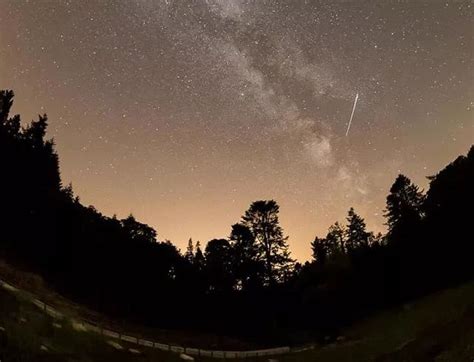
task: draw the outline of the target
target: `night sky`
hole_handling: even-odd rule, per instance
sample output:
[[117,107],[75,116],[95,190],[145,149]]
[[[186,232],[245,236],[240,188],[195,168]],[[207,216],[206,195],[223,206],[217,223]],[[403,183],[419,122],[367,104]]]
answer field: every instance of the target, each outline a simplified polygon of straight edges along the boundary
[[[49,135],[55,138],[60,158],[63,183],[71,183],[84,204],[92,204],[105,215],[123,217],[132,212],[139,220],[155,227],[161,240],[169,239],[183,249],[189,237],[204,242],[216,237],[225,237],[253,200],[274,198],[281,206],[280,221],[288,237],[293,256],[301,260],[310,258],[310,243],[316,234],[324,235],[329,224],[343,220],[351,205],[366,219],[369,229],[383,231],[385,197],[398,172],[404,173],[425,189],[428,177],[459,155],[467,152],[474,139],[473,5],[468,1],[401,1],[195,0],[126,0],[120,1],[0,0],[0,88],[14,89],[16,96],[14,112],[21,114],[25,122],[46,111],[50,119]],[[360,94],[349,134],[345,135],[356,92]]]

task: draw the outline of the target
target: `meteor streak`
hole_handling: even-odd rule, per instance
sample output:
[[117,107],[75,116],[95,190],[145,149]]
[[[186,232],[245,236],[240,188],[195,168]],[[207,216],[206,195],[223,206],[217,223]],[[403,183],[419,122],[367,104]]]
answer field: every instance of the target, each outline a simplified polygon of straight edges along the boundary
[[355,97],[352,111],[348,125],[346,132],[346,135],[347,137],[351,126],[351,124],[355,110],[357,104],[358,98],[358,92]]

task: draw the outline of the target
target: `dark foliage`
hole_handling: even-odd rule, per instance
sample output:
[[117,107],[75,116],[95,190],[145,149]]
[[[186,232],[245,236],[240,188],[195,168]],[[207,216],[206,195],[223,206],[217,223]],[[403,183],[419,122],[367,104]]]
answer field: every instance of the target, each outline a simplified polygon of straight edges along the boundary
[[[106,314],[129,319],[142,324],[170,328],[192,328],[245,337],[264,344],[294,341],[329,333],[344,324],[377,309],[470,279],[474,273],[472,233],[469,228],[474,198],[474,148],[465,156],[461,156],[436,175],[431,177],[429,190],[424,195],[406,176],[398,175],[387,198],[386,212],[388,232],[385,236],[367,231],[364,219],[350,208],[345,226],[335,222],[324,238],[316,237],[312,244],[313,260],[302,265],[294,263],[289,254],[287,240],[278,221],[279,205],[273,200],[253,202],[240,221],[232,226],[229,238],[209,240],[204,250],[190,239],[184,255],[170,242],[158,241],[156,230],[130,216],[121,220],[103,215],[94,208],[82,205],[70,186],[61,185],[58,157],[52,140],[46,140],[47,119],[45,115],[23,128],[19,115],[10,116],[14,92],[0,91],[0,252],[3,257],[40,273],[59,291]],[[185,313],[193,303],[194,314]]]

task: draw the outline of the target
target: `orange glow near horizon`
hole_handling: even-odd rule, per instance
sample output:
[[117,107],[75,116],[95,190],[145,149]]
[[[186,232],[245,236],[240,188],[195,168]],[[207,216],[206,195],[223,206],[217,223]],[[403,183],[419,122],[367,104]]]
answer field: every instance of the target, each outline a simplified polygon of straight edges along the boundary
[[[369,230],[383,231],[385,198],[395,177],[402,172],[426,190],[426,176],[433,175],[460,154],[465,154],[472,143],[474,131],[472,112],[474,93],[472,50],[472,9],[466,3],[432,4],[386,3],[374,8],[369,4],[293,4],[289,7],[281,0],[269,3],[210,1],[204,2],[117,2],[107,7],[97,0],[85,5],[79,2],[4,2],[0,16],[0,87],[16,91],[14,110],[27,123],[39,113],[47,113],[50,121],[48,136],[54,137],[60,158],[63,184],[72,183],[75,192],[85,205],[93,204],[104,215],[124,217],[133,212],[137,219],[156,228],[160,240],[169,239],[183,250],[189,238],[204,244],[210,239],[229,236],[231,225],[237,222],[253,200],[274,199],[280,206],[280,222],[288,238],[293,257],[302,262],[310,258],[310,243],[316,235],[323,236],[334,221],[344,222],[350,206],[365,219]],[[356,92],[359,98],[348,137],[344,137]]]

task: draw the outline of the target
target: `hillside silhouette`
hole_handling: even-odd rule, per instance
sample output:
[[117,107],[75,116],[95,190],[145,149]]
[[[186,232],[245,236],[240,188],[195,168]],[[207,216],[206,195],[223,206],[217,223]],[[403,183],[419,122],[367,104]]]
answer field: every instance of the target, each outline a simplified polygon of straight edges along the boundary
[[314,258],[303,265],[292,259],[284,232],[279,223],[279,204],[273,200],[255,200],[231,228],[227,238],[210,240],[205,246],[191,240],[183,254],[170,241],[161,241],[155,229],[129,216],[123,219],[105,216],[93,207],[83,205],[70,185],[62,185],[58,156],[53,141],[46,138],[48,121],[46,114],[24,127],[19,115],[10,115],[14,94],[7,90],[0,93],[0,256],[20,267],[42,275],[56,291],[95,310],[115,318],[122,318],[148,326],[173,329],[186,329],[239,337],[263,345],[298,343],[319,338],[336,337],[339,328],[380,309],[404,303],[409,300],[471,280],[474,275],[472,232],[470,226],[474,201],[474,147],[429,178],[429,188],[425,193],[405,175],[398,175],[387,196],[385,214],[388,231],[384,236],[367,230],[364,220],[353,208],[349,209],[344,222],[335,222],[324,237],[316,237],[311,243]]

